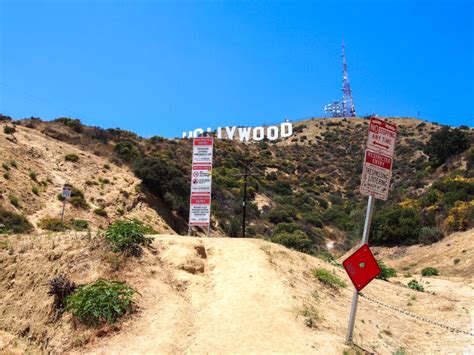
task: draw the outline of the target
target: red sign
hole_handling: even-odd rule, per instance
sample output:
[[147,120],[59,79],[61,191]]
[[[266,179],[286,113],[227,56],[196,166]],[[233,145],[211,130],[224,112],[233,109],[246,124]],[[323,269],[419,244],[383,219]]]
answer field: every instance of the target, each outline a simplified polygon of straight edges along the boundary
[[384,155],[367,149],[366,151],[360,188],[360,192],[364,195],[371,195],[379,199],[387,200],[392,173],[391,171],[392,167],[393,159],[389,156]]
[[194,140],[194,145],[203,146],[212,146],[213,144],[213,138],[211,137],[196,137]]
[[370,121],[369,130],[369,134],[367,144],[367,148],[378,151],[389,156],[393,156],[394,152],[395,143],[397,132],[397,126],[375,117],[372,117]]
[[357,290],[360,291],[378,275],[380,274],[381,270],[367,244],[365,244],[356,251],[343,262],[343,265],[351,280]]
[[387,170],[391,170],[392,168],[392,158],[388,156],[383,155],[376,152],[371,151],[367,149],[366,152],[365,159],[365,163],[372,164]]

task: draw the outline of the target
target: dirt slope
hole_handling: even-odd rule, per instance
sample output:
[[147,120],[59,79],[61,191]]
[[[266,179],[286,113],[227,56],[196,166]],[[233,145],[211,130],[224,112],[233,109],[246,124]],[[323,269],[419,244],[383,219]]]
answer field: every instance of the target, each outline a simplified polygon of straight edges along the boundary
[[[315,258],[261,240],[220,238],[193,238],[167,235],[155,236],[152,249],[146,252],[143,258],[126,260],[122,269],[115,272],[99,241],[84,234],[35,237],[27,236],[2,237],[8,248],[0,249],[0,263],[5,271],[0,278],[0,288],[5,297],[0,300],[0,314],[5,321],[0,325],[0,350],[24,348],[25,340],[29,350],[100,354],[161,353],[302,353],[341,354],[347,347],[344,342],[352,292],[351,286],[337,292],[325,286],[312,276],[311,270],[316,267],[328,269],[349,283],[344,271]],[[46,294],[46,280],[59,272],[67,272],[78,284],[102,277],[125,279],[140,292],[138,312],[114,326],[99,330],[76,325],[67,314],[55,321],[50,309],[51,300]],[[381,306],[361,298],[355,330],[355,342],[367,350],[382,354],[390,354],[403,347],[410,353],[459,353],[470,351],[474,338],[463,334],[457,334]],[[473,324],[472,279],[446,279],[453,287],[450,293],[420,293],[398,284],[376,280],[363,291],[366,296],[469,332]],[[11,340],[14,335],[18,341]]]
[[[107,225],[108,221],[123,217],[138,218],[155,228],[158,232],[173,233],[172,229],[165,222],[149,205],[146,197],[139,189],[140,182],[128,168],[111,163],[108,159],[83,151],[72,145],[51,138],[34,129],[17,126],[16,142],[12,141],[6,134],[0,132],[0,146],[3,150],[0,162],[9,166],[9,179],[0,176],[0,202],[4,207],[27,215],[29,220],[35,225],[44,217],[59,217],[62,204],[57,197],[66,182],[83,191],[89,209],[75,208],[69,203],[66,207],[65,218],[70,219],[83,219],[88,221],[91,226]],[[64,160],[67,154],[76,154],[79,161],[73,162]],[[100,216],[92,212],[98,208],[102,208],[107,212],[108,217]],[[15,207],[9,201],[12,196],[19,198],[21,206]],[[32,191],[34,186],[38,189],[36,194]],[[16,167],[12,166],[12,161],[16,161]],[[36,174],[33,179],[31,173]]]

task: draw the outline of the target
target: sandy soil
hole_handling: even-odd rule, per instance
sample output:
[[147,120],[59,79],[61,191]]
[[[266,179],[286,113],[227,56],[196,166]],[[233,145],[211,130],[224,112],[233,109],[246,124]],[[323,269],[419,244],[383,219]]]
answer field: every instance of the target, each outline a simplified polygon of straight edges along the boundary
[[[1,351],[14,349],[12,336],[17,337],[17,349],[26,342],[29,351],[43,351],[101,354],[160,353],[300,353],[341,354],[347,347],[344,343],[352,293],[350,286],[337,291],[327,287],[313,277],[311,270],[317,266],[329,270],[350,284],[344,270],[315,258],[261,240],[220,238],[195,238],[164,235],[154,237],[153,248],[140,259],[129,259],[120,270],[114,271],[99,244],[84,234],[57,235],[36,237],[6,236],[9,248],[0,250],[0,263],[5,271],[0,279],[0,289],[4,297],[0,301],[0,314],[5,321],[0,326]],[[51,300],[46,294],[46,280],[58,272],[67,272],[76,283],[90,282],[98,277],[120,278],[127,281],[140,292],[138,311],[105,331],[76,325],[67,314],[55,320],[50,313]],[[403,347],[409,353],[461,353],[470,351],[474,338],[452,332],[383,307],[360,298],[354,341],[365,350],[381,354],[391,354]],[[362,291],[368,296],[397,307],[466,331],[471,330],[474,311],[472,285],[467,277],[460,276],[431,282],[429,292],[422,293],[409,289],[401,283],[375,280]]]

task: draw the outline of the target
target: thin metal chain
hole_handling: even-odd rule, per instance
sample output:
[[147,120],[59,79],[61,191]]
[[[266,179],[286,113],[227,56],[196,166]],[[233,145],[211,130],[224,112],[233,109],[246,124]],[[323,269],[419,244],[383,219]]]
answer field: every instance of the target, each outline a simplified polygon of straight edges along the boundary
[[361,293],[358,294],[362,297],[366,299],[371,302],[378,304],[387,308],[398,312],[402,314],[425,322],[431,324],[444,328],[454,333],[467,335],[474,337],[474,333],[467,331],[459,329],[440,323],[441,322],[431,320],[426,318],[407,311],[388,304],[386,304],[380,301],[365,295]]

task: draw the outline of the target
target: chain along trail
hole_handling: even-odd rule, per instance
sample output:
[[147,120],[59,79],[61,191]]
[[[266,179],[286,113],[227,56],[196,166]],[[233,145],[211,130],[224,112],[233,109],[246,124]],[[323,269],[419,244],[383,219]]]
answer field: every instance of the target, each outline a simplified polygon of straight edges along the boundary
[[474,337],[474,332],[471,332],[459,329],[427,318],[418,315],[399,308],[392,305],[387,304],[371,297],[367,296],[363,293],[359,293],[360,297],[369,301],[407,316],[418,320],[444,328],[456,334],[461,334],[469,336]]

